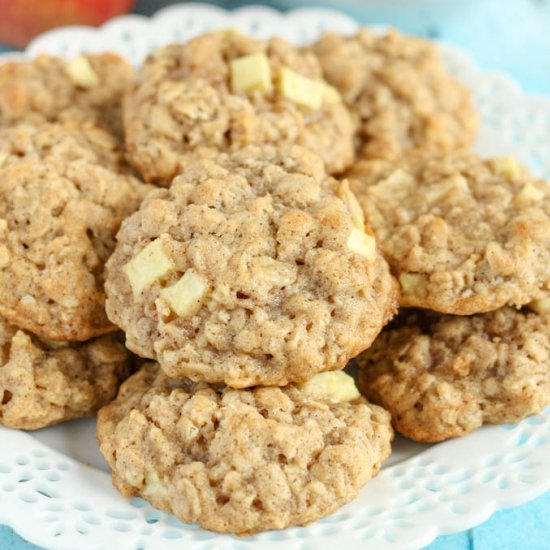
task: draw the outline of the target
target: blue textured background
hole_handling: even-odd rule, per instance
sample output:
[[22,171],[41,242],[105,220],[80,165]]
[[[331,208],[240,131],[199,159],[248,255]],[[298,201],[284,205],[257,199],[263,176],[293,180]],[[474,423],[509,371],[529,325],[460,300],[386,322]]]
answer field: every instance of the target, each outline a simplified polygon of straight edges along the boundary
[[[379,1],[379,8],[361,7],[361,2],[341,0],[326,1],[274,0],[265,2],[227,1],[219,0],[212,3],[230,8],[253,3],[262,3],[282,8],[319,4],[331,5],[349,13],[362,22],[369,24],[388,24],[396,26],[402,30],[454,43],[470,53],[482,67],[505,72],[514,77],[527,92],[550,95],[550,0],[455,0],[451,3],[441,0],[434,0],[432,9],[419,9],[415,0],[402,4],[403,8],[395,10],[392,0]],[[429,546],[428,550],[550,550],[550,492],[527,504],[499,512],[481,525],[466,532],[440,537]],[[8,527],[0,526],[0,550],[27,550],[38,548],[20,538]],[[174,3],[169,0],[137,0],[135,13],[151,14],[161,7]]]

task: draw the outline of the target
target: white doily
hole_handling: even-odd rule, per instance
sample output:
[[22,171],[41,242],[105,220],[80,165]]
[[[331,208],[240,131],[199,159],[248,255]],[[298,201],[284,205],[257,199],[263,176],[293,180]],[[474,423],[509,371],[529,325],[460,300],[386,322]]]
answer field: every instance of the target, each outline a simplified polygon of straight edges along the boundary
[[[195,526],[184,525],[168,515],[153,509],[143,499],[124,500],[115,491],[94,443],[93,421],[78,421],[30,434],[0,428],[0,522],[12,526],[19,534],[34,543],[51,549],[180,549],[190,545],[199,550],[251,550],[255,549],[320,550],[338,547],[411,550],[426,545],[437,536],[470,528],[488,518],[495,510],[525,502],[550,488],[550,407],[544,412],[517,425],[485,427],[467,437],[431,446],[398,439],[391,459],[380,475],[365,487],[359,498],[333,515],[308,526],[242,538],[207,532]],[[132,15],[115,19],[99,29],[74,27],[51,31],[34,40],[21,57],[32,57],[43,51],[68,57],[82,51],[115,50],[139,65],[150,50],[165,43],[184,40],[209,29],[233,27],[257,37],[281,36],[296,44],[311,41],[326,29],[352,33],[358,26],[352,19],[331,10],[305,9],[283,14],[264,7],[250,7],[230,13],[218,8],[197,4],[167,7],[151,19]],[[550,99],[526,96],[510,78],[480,70],[467,56],[453,48],[442,45],[449,69],[470,87],[484,122],[476,148],[484,155],[515,154],[535,172],[550,180]]]

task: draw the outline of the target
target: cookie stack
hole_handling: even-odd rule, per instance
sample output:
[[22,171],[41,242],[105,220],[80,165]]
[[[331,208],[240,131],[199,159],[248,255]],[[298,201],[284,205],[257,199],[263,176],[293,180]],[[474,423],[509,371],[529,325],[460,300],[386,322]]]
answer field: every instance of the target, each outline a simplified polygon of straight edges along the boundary
[[[0,327],[0,420],[10,426],[34,428],[89,413],[113,398],[118,382],[127,374],[130,351],[142,358],[140,369],[122,384],[117,398],[98,412],[97,438],[122,495],[138,495],[181,519],[216,531],[243,534],[307,524],[347,504],[376,473],[391,451],[392,427],[419,441],[436,441],[465,433],[485,422],[515,421],[538,410],[550,400],[550,280],[544,273],[550,251],[550,192],[511,159],[482,160],[469,152],[478,120],[467,91],[446,72],[436,48],[424,40],[363,30],[351,37],[328,34],[311,47],[296,48],[279,39],[257,41],[235,31],[210,33],[151,53],[134,81],[130,69],[115,56],[80,56],[69,63],[50,58],[0,67],[0,230]],[[360,385],[370,404],[343,369],[355,357],[361,367]],[[118,328],[124,332],[127,351],[118,343]]]
[[119,119],[121,95],[134,79],[132,68],[116,55],[79,56],[70,64],[47,55],[30,62],[10,63],[0,66],[0,422],[11,428],[37,429],[71,419],[90,415],[115,397],[119,383],[129,372],[129,355],[115,326],[107,318],[104,307],[103,266],[115,243],[115,236],[121,221],[138,207],[149,187],[128,174],[123,158]]
[[133,91],[126,98],[124,114],[130,160],[146,179],[164,186],[148,195],[138,211],[124,221],[106,271],[107,314],[126,333],[126,346],[141,357],[155,359],[124,384],[117,400],[99,412],[98,434],[101,450],[112,469],[115,485],[125,496],[142,495],[159,508],[174,512],[178,518],[214,530],[242,534],[306,524],[335,510],[355,497],[389,454],[393,434],[388,413],[361,398],[353,379],[342,371],[351,358],[370,346],[396,309],[397,285],[372,236],[364,232],[363,214],[346,181],[339,181],[328,175],[350,165],[353,159],[353,131],[350,117],[338,94],[322,80],[320,66],[311,52],[301,52],[280,40],[256,41],[239,34],[224,32],[202,36],[185,45],[168,46],[147,59]]
[[470,153],[455,153],[440,157],[410,159],[400,164],[364,161],[350,177],[366,215],[367,223],[372,229],[401,285],[401,305],[411,308],[404,311],[373,346],[357,359],[363,368],[360,381],[364,394],[391,411],[395,427],[406,436],[419,441],[438,441],[468,433],[485,423],[517,422],[526,416],[540,412],[550,400],[550,312],[548,262],[550,255],[550,189],[547,184],[533,177],[512,158],[483,160]]
[[426,42],[392,33],[380,37],[365,29],[353,37],[326,35],[313,48],[322,63],[325,78],[341,93],[355,120],[358,161],[347,174],[351,188],[365,214],[367,230],[373,234],[400,285],[400,304],[404,309],[368,350],[358,356],[360,390],[370,399],[390,411],[395,429],[416,441],[434,442],[466,434],[486,423],[516,422],[543,409],[550,401],[550,281],[547,270],[550,248],[550,194],[548,184],[533,177],[511,157],[482,160],[470,151],[478,121],[466,91],[446,74],[436,49]]

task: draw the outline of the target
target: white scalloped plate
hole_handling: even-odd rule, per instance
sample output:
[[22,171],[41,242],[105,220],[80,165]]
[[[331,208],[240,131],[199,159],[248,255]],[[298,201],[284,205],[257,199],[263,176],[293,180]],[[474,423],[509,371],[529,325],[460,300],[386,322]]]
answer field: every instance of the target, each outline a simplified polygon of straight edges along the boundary
[[[219,535],[180,522],[154,509],[141,499],[124,500],[116,493],[96,445],[93,420],[76,421],[30,434],[0,428],[0,523],[8,524],[29,541],[55,550],[94,549],[176,549],[191,544],[199,550],[237,550],[268,549],[303,550],[364,547],[403,550],[423,547],[437,536],[470,528],[487,519],[495,510],[525,502],[550,489],[550,407],[541,414],[512,426],[487,426],[466,437],[436,445],[420,445],[398,437],[393,454],[380,475],[366,486],[357,499],[334,514],[307,527],[265,533],[247,538]],[[328,29],[351,34],[358,26],[352,19],[331,10],[303,9],[284,14],[264,7],[251,7],[231,12],[197,3],[168,7],[151,19],[134,15],[117,18],[100,28],[72,27],[52,31],[35,39],[20,57],[32,57],[41,51],[68,57],[82,51],[115,50],[139,65],[152,48],[172,41],[182,41],[210,29],[232,26],[259,38],[277,34],[295,43],[309,42]],[[442,44],[448,68],[470,87],[484,122],[476,149],[484,155],[515,154],[538,174],[550,180],[550,99],[526,96],[510,78],[480,70],[465,54]]]

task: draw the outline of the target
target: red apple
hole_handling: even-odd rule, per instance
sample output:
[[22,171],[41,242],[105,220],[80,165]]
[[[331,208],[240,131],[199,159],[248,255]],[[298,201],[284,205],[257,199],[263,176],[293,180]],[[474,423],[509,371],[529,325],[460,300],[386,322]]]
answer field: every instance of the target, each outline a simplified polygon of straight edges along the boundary
[[34,36],[54,27],[73,24],[92,25],[98,25],[112,17],[129,11],[136,0],[0,0],[0,43],[8,44],[17,47],[24,47]]

